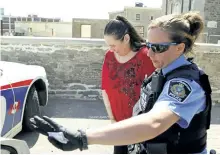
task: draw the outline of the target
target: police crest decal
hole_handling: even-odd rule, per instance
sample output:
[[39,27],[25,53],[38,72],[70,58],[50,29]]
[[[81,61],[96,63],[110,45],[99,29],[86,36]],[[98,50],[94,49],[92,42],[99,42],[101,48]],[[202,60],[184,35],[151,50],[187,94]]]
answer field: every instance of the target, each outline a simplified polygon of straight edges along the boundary
[[192,90],[190,86],[186,83],[183,81],[170,81],[170,83],[168,91],[168,95],[173,98],[179,101],[180,102],[182,102],[188,97]]

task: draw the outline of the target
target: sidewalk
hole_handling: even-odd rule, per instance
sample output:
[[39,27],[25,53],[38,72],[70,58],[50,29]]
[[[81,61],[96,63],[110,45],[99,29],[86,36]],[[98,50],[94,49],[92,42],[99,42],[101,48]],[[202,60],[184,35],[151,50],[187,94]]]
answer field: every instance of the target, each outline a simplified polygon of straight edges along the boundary
[[208,130],[208,149],[212,149],[216,150],[219,155],[220,153],[220,124],[216,125],[218,124],[213,124],[215,125],[211,125],[210,130]]
[[208,131],[208,148],[211,149],[215,149],[220,155],[220,112],[219,114],[220,110],[220,104],[216,104],[216,105],[212,107],[212,116],[211,121],[212,119],[210,129]]

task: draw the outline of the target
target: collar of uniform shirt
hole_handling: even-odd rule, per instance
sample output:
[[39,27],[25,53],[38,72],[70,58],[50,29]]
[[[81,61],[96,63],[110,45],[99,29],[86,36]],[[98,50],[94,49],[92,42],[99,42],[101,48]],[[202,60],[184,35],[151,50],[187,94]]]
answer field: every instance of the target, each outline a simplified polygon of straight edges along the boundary
[[165,75],[169,72],[183,65],[187,65],[191,63],[188,61],[187,60],[185,56],[183,55],[180,56],[180,57],[175,60],[167,66],[164,68],[162,70],[163,75]]

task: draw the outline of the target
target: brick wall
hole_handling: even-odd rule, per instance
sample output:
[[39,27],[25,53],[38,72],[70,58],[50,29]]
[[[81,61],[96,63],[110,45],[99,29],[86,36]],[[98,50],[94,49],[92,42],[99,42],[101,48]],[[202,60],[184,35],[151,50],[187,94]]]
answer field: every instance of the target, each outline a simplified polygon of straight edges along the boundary
[[[100,85],[101,75],[101,69],[105,52],[108,49],[102,39],[93,39],[91,40],[81,39],[43,38],[20,37],[3,37],[1,40],[1,60],[24,63],[25,64],[33,64],[42,66],[46,69],[50,85],[49,87],[50,95],[54,95],[85,99],[101,99]],[[220,95],[216,92],[220,92],[220,65],[219,67],[220,59],[220,45],[206,44],[197,44],[195,50],[196,60],[201,68],[203,68],[210,76],[211,83],[213,88],[215,100],[220,100]]]
[[213,100],[219,102],[220,104],[220,64],[219,66],[220,60],[220,45],[216,44],[197,44],[194,49],[194,54],[195,60],[201,69],[202,68],[209,76],[209,78],[212,86],[213,94]]

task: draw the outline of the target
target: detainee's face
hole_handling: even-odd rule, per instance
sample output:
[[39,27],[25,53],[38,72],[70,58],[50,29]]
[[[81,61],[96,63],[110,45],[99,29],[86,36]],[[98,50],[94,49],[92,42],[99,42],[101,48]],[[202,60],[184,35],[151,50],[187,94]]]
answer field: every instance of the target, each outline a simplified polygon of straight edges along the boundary
[[[165,67],[173,61],[178,57],[180,56],[183,51],[179,51],[184,49],[179,49],[179,45],[173,45],[169,47],[168,50],[165,51],[161,53],[157,53],[153,52],[151,48],[149,50],[148,55],[152,61],[155,68],[163,68]],[[148,40],[148,42],[153,43],[158,43],[156,44],[163,43],[167,43],[174,42],[170,40],[169,37],[168,33],[163,31],[159,28],[150,28],[152,29],[148,30],[148,36],[147,34]]]
[[126,37],[125,36],[124,40],[116,40],[114,36],[112,35],[105,35],[104,38],[106,43],[110,48],[111,51],[116,53],[121,56],[123,56],[127,54],[128,54],[129,50],[127,49],[129,49],[129,45],[126,40],[128,38]]

